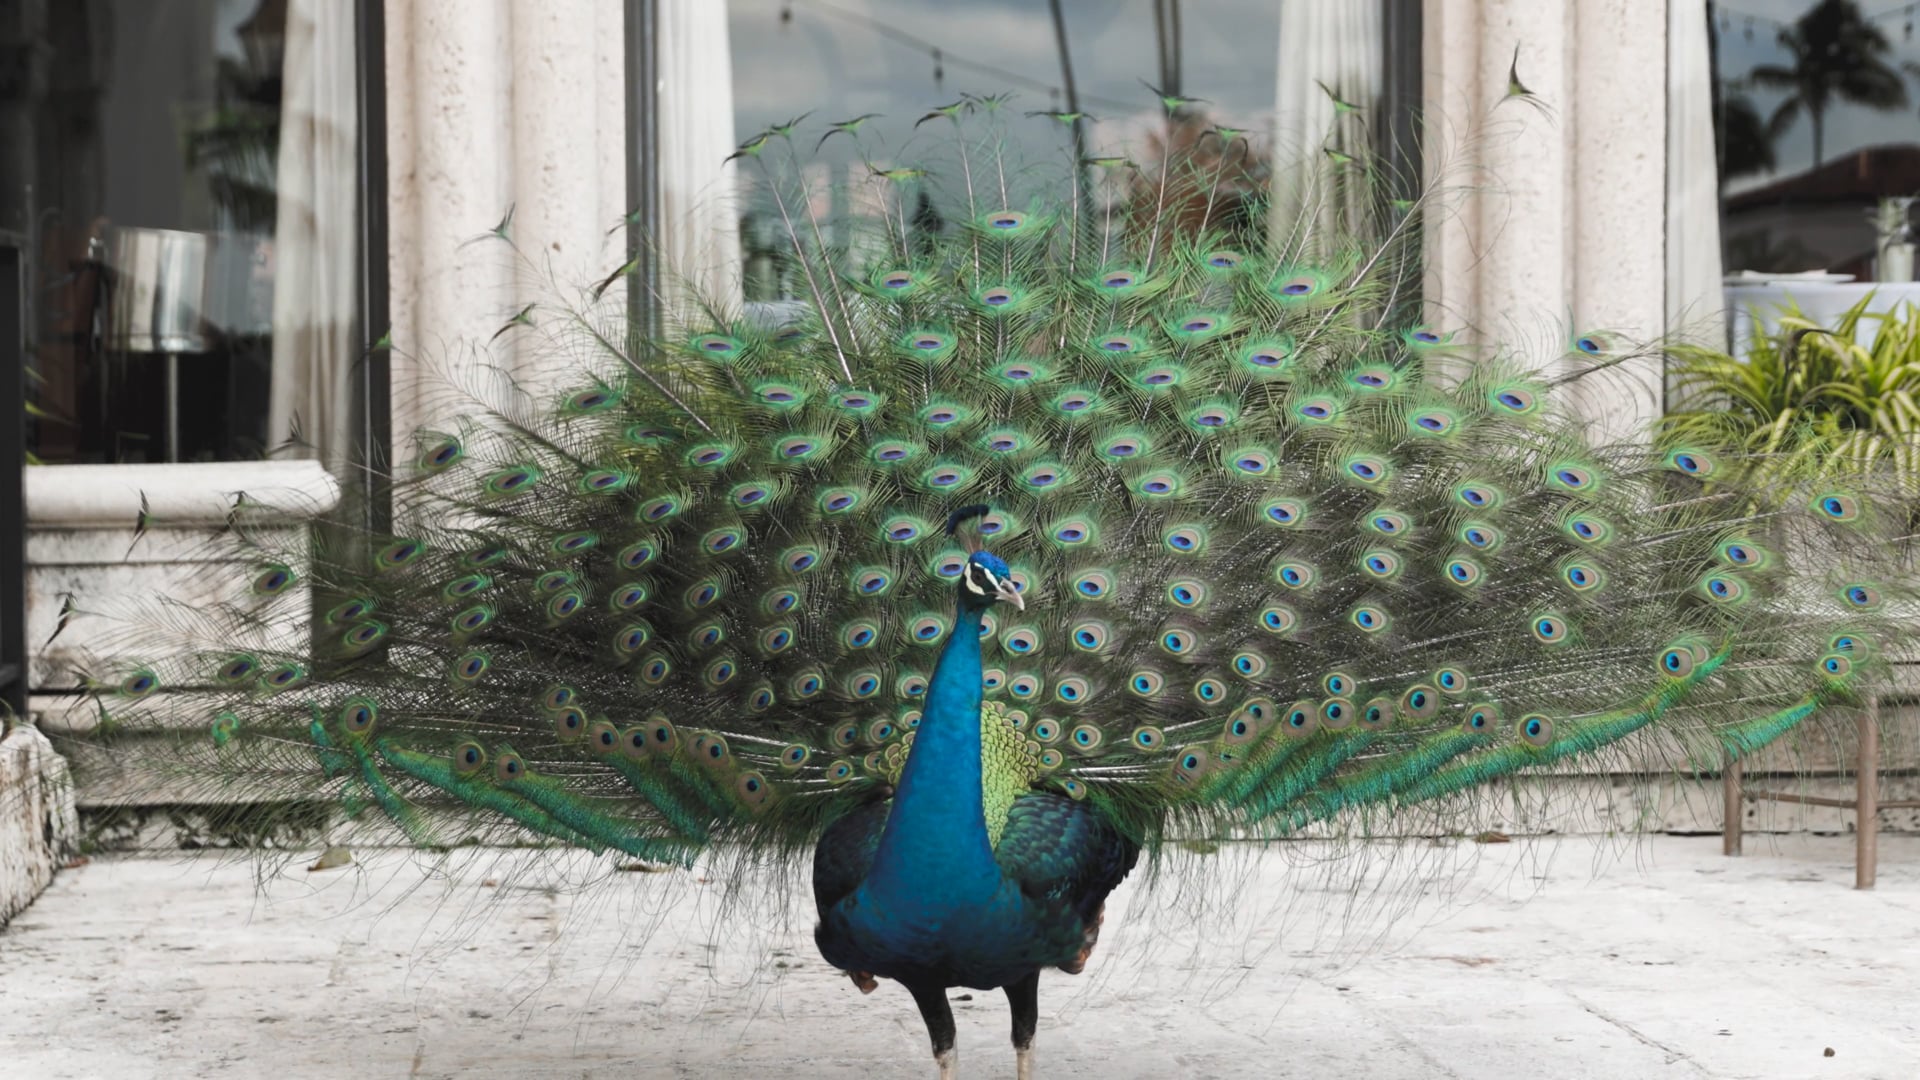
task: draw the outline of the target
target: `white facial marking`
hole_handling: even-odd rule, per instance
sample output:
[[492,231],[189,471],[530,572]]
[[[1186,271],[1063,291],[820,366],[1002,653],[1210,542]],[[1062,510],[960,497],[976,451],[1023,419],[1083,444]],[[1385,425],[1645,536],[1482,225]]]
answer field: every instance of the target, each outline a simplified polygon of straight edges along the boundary
[[[968,572],[962,580],[968,589],[977,595],[988,595],[998,590],[1000,583],[990,569],[978,563],[970,563]],[[985,579],[984,584],[976,580],[976,574]]]

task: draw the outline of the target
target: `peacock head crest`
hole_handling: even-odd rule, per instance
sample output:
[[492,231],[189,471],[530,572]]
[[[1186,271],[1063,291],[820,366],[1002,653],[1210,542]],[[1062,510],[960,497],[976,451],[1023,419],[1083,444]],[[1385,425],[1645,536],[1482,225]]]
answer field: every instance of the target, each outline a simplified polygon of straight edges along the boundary
[[[958,592],[962,608],[983,609],[999,601],[1009,602],[1024,611],[1024,599],[1015,582],[1011,569],[1005,561],[988,551],[972,550],[959,578]],[[963,524],[992,512],[988,504],[975,504],[958,509],[948,516],[945,531],[949,537],[955,536]]]

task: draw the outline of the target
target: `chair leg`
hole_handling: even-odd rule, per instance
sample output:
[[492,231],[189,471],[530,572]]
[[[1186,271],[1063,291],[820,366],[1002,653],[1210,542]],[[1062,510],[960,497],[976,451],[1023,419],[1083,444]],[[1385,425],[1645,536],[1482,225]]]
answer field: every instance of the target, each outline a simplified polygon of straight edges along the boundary
[[1729,751],[1725,755],[1723,770],[1723,856],[1741,856],[1743,849],[1743,766],[1738,756]]
[[1871,698],[1859,717],[1858,754],[1856,785],[1857,839],[1856,866],[1856,888],[1864,890],[1874,888],[1877,868],[1878,758],[1878,725],[1879,699]]

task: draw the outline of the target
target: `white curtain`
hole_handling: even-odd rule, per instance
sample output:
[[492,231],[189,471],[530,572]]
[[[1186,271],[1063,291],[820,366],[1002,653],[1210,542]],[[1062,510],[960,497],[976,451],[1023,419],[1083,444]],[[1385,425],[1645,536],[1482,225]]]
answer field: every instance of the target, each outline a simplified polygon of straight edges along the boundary
[[352,442],[351,373],[360,355],[356,331],[357,289],[358,197],[354,9],[340,0],[288,0],[278,169],[269,443],[278,446],[297,433],[333,473],[342,473]]
[[[1358,209],[1346,203],[1362,194],[1338,191],[1329,180],[1335,174],[1323,147],[1359,154],[1368,152],[1363,116],[1374,113],[1383,82],[1380,4],[1321,0],[1279,0],[1279,67],[1275,98],[1275,137],[1270,232],[1275,250],[1309,257],[1325,253],[1317,250],[1316,237],[1330,230],[1338,233],[1344,215]],[[1360,111],[1339,116],[1327,90],[1360,107]]]
[[726,0],[660,0],[656,57],[659,65],[658,138],[660,197],[660,245],[663,264],[670,272],[660,285],[671,307],[689,290],[735,314],[741,309],[741,259],[733,163],[723,163],[736,146],[733,118],[732,74]]
[[1706,0],[1674,0],[1668,7],[1668,88],[1666,239],[1667,324],[1687,339],[1722,348],[1726,342],[1719,218],[1719,190],[1711,100],[1712,82]]

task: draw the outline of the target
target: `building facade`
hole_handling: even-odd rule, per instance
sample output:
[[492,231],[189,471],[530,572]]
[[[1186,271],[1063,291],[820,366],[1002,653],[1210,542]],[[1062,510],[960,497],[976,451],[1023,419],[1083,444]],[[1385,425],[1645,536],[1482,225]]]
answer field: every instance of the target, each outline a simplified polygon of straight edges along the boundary
[[[63,631],[76,598],[146,594],[194,576],[189,536],[232,513],[239,491],[281,528],[342,504],[377,527],[386,517],[375,475],[446,413],[446,380],[480,357],[533,386],[566,374],[496,331],[530,294],[601,280],[645,235],[656,239],[659,295],[694,287],[747,305],[781,299],[778,265],[756,230],[751,179],[725,160],[742,137],[817,105],[815,121],[882,111],[885,136],[910,138],[914,116],[961,93],[1019,92],[1025,108],[1080,107],[1100,116],[1095,142],[1136,139],[1157,107],[1140,81],[1207,99],[1208,114],[1260,133],[1272,174],[1336,123],[1326,91],[1371,107],[1370,149],[1454,192],[1428,226],[1422,298],[1430,322],[1537,340],[1579,326],[1648,339],[1673,330],[1714,341],[1721,333],[1722,201],[1742,224],[1793,219],[1791,199],[1825,172],[1732,190],[1738,102],[1793,122],[1792,49],[1830,18],[1858,16],[1883,36],[1889,70],[1914,49],[1911,28],[1836,0],[1751,0],[1747,9],[1695,0],[1152,0],[1139,3],[850,0],[14,0],[0,8],[0,251],[14,251],[0,358],[25,370],[27,483],[24,520],[0,506],[0,530],[25,531],[24,601],[0,594],[25,620],[0,621],[0,679],[16,665],[11,701],[55,732],[82,728],[70,661],[94,642],[82,621]],[[1649,359],[1583,404],[1600,431],[1625,437],[1660,414],[1663,372]],[[1905,143],[1873,160],[1903,162],[1916,136],[1879,137],[1869,120],[1893,114],[1885,98],[1828,116],[1829,141]],[[822,169],[852,168],[843,146],[827,143]],[[1855,203],[1890,193],[1855,177]],[[1793,168],[1784,148],[1758,170]]]

